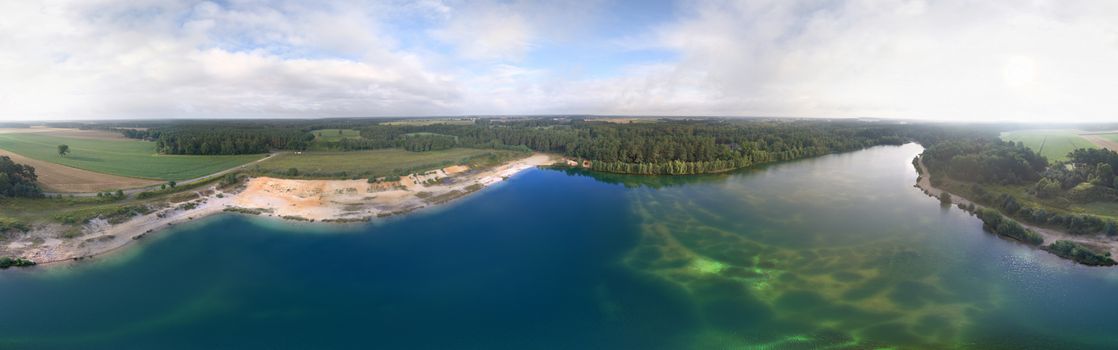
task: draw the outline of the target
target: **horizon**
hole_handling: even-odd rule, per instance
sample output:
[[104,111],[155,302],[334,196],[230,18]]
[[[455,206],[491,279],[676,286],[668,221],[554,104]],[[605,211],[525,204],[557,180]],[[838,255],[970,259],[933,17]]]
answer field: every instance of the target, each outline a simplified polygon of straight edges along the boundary
[[914,120],[1046,123],[1093,123],[1117,121],[1118,102],[1107,94],[1118,87],[1118,22],[1118,4],[1106,1],[1030,2],[895,1],[891,2],[733,1],[695,0],[554,2],[542,1],[357,1],[312,5],[295,1],[160,1],[142,4],[112,0],[94,3],[57,1],[0,3],[7,20],[0,27],[0,121],[31,120],[377,118],[486,115],[565,115],[691,117],[858,118]]

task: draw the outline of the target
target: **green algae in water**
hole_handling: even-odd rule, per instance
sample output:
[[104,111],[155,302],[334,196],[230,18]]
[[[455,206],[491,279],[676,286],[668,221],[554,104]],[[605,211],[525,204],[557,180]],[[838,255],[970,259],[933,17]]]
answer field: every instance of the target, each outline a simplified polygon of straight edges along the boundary
[[506,184],[471,196],[443,209],[362,225],[290,225],[258,218],[222,216],[157,234],[117,261],[76,265],[63,273],[40,277],[32,270],[0,270],[0,348],[85,349],[160,348],[602,349],[773,349],[1116,348],[1111,318],[1118,313],[1118,269],[1086,268],[983,232],[975,218],[956,210],[942,210],[937,201],[912,188],[916,175],[909,162],[920,150],[918,145],[874,149],[717,175],[655,178],[538,170],[518,175]]

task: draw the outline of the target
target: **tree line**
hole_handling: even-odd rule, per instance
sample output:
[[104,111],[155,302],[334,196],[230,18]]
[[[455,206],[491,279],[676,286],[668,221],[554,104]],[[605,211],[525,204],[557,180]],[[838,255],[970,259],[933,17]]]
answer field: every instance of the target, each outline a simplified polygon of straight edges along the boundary
[[356,128],[362,137],[315,144],[326,148],[344,151],[389,148],[401,148],[411,151],[429,151],[460,147],[504,149],[523,149],[560,154],[577,159],[590,161],[595,171],[636,174],[696,174],[718,172],[764,163],[791,160],[859,149],[877,145],[897,145],[912,139],[914,127],[895,123],[873,123],[850,121],[735,119],[664,119],[651,123],[620,124],[590,121],[580,118],[527,118],[523,119],[479,119],[473,124],[390,125],[375,120],[282,121],[278,122],[229,121],[195,121],[143,129],[119,129],[125,136],[155,141],[160,152],[171,154],[232,154],[261,153],[273,150],[304,150],[315,139],[311,131],[320,128]]

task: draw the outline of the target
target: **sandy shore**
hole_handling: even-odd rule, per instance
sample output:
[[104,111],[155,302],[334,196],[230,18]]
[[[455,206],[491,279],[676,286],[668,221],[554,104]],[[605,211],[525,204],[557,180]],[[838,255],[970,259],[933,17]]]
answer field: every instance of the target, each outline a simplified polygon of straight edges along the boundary
[[295,180],[264,177],[252,178],[236,189],[222,190],[213,187],[196,192],[199,197],[185,202],[169,204],[148,214],[136,216],[122,223],[111,224],[103,220],[95,220],[83,226],[80,235],[74,238],[61,238],[63,232],[73,229],[59,224],[39,225],[33,230],[5,243],[0,248],[0,256],[13,256],[31,260],[41,265],[69,262],[104,254],[117,250],[148,235],[177,224],[229,211],[233,211],[293,220],[327,222],[349,222],[366,221],[402,214],[448,202],[502,181],[524,170],[554,163],[556,158],[542,154],[535,154],[529,157],[509,162],[493,168],[474,170],[464,166],[453,166],[404,177],[398,181],[369,183],[365,180]]
[[[1058,240],[1066,240],[1080,243],[1110,252],[1112,256],[1118,256],[1118,241],[1114,238],[1103,235],[1073,235],[1057,230],[1037,226],[1018,221],[1022,226],[1035,232],[1044,238],[1044,244],[1050,244]],[[937,198],[945,191],[931,185],[928,175],[928,171],[921,160],[917,163],[920,168],[920,173],[925,175],[920,176],[916,185],[919,188],[923,190],[925,194]],[[983,208],[985,207],[957,194],[949,192],[954,206],[960,204],[969,206],[973,204],[977,208]]]

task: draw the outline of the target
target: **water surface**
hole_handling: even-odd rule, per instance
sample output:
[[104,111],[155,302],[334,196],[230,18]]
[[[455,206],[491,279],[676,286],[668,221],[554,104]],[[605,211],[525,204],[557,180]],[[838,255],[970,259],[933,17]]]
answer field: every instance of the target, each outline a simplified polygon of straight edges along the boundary
[[1113,318],[1118,314],[1118,270],[1080,266],[983,232],[979,221],[956,209],[945,209],[913,187],[916,175],[910,164],[920,146],[885,147],[782,164],[725,175],[682,177],[641,177],[533,170],[446,207],[363,226],[298,224],[241,216],[218,216],[166,231],[123,253],[70,268],[0,271],[0,349],[370,348],[445,349],[603,348],[684,349],[1039,348],[1118,348]]

